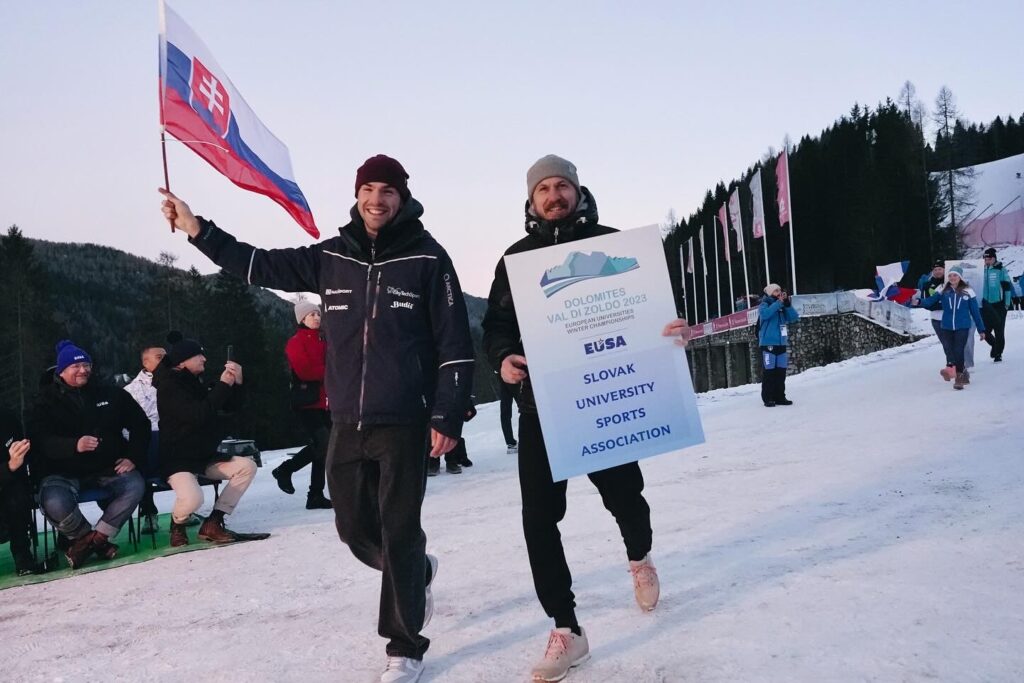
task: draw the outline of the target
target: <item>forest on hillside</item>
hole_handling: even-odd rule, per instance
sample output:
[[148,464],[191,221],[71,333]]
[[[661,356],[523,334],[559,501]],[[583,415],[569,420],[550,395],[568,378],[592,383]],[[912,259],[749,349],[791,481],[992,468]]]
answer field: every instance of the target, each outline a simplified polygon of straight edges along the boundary
[[[105,246],[28,239],[17,226],[10,227],[0,239],[0,359],[0,405],[24,416],[29,410],[45,370],[55,362],[55,344],[69,338],[92,355],[97,381],[114,382],[118,375],[134,376],[140,369],[140,350],[148,346],[163,345],[171,329],[200,340],[206,348],[209,368],[222,367],[230,344],[236,360],[244,366],[247,388],[246,408],[233,419],[233,436],[256,439],[261,448],[284,448],[301,442],[302,436],[289,407],[288,389],[290,374],[282,349],[295,329],[292,303],[263,288],[252,287],[224,271],[206,277],[193,268],[187,271],[175,267],[175,256],[165,253],[155,262]],[[494,400],[496,389],[491,370],[484,362],[477,362],[476,393],[478,402]],[[479,361],[480,325],[487,302],[480,298],[466,297]]]
[[[943,87],[930,112],[917,97],[914,86],[907,81],[897,100],[888,99],[873,108],[857,105],[816,136],[805,135],[788,147],[792,222],[780,228],[777,202],[776,163],[781,151],[772,149],[735,179],[708,190],[699,209],[679,221],[670,216],[665,248],[679,311],[684,311],[680,263],[680,245],[684,265],[692,247],[695,252],[693,273],[687,273],[686,302],[690,323],[705,319],[704,277],[707,281],[707,309],[713,317],[731,312],[729,277],[731,262],[733,299],[745,293],[743,265],[745,259],[751,293],[759,295],[766,281],[765,242],[770,280],[799,293],[826,292],[872,286],[876,266],[909,259],[908,280],[928,270],[935,258],[959,258],[962,250],[958,235],[971,208],[969,187],[956,169],[1024,153],[1024,115],[999,117],[986,124],[968,122],[961,113],[952,92]],[[735,189],[739,188],[745,250],[738,253],[735,226],[730,228],[730,261],[725,260],[723,232],[714,217]],[[753,207],[749,182],[761,170],[766,238],[755,240],[751,232]],[[792,284],[791,226],[795,226],[794,241],[797,287]],[[703,231],[705,250],[702,264],[699,242]],[[716,237],[720,248],[713,251]]]

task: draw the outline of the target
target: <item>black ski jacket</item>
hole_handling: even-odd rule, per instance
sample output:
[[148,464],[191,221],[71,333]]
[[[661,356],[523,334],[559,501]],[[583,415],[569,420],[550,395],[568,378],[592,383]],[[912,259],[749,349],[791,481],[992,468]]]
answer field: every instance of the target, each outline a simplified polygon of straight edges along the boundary
[[[29,430],[32,445],[29,455],[32,475],[37,481],[52,474],[79,479],[98,476],[113,476],[115,461],[129,458],[138,468],[144,464],[151,435],[151,425],[144,411],[127,392],[112,386],[101,385],[94,379],[80,389],[70,387],[59,377],[54,377],[53,382],[42,388],[35,404]],[[82,436],[94,436],[101,440],[96,450],[79,453],[76,444]],[[122,434],[127,429],[128,439]]]
[[244,400],[243,385],[229,385],[218,380],[211,386],[205,385],[200,378],[185,370],[176,370],[161,362],[154,373],[153,384],[157,391],[157,405],[160,418],[160,434],[159,438],[160,458],[159,474],[165,478],[180,471],[202,474],[210,463],[231,458],[217,455],[217,447],[226,435],[226,425],[221,417],[221,413],[238,411]]
[[[503,256],[538,249],[557,244],[613,233],[616,229],[598,224],[598,214],[595,200],[587,188],[583,186],[577,209],[572,216],[556,221],[544,221],[533,214],[527,200],[525,221],[527,236],[516,242],[506,250]],[[488,299],[488,307],[482,324],[484,329],[483,342],[484,351],[493,368],[500,373],[501,364],[505,357],[512,354],[524,354],[522,341],[504,259],[497,264]],[[537,410],[530,382],[528,376],[519,386],[512,386],[517,393],[520,412],[536,414]]]
[[[10,456],[9,449],[14,442],[22,439],[22,430],[17,418],[11,413],[6,410],[0,410],[0,448],[4,449],[0,455],[0,490],[7,483],[15,478],[25,479],[27,467],[24,463],[17,471],[13,472],[9,469]],[[25,460],[28,461],[28,455]]]
[[464,408],[471,395],[474,354],[464,298],[450,257],[419,222],[424,207],[410,196],[393,221],[379,232],[376,241],[370,241],[356,207],[351,208],[351,222],[339,230],[339,235],[309,247],[263,250],[241,242],[201,217],[201,233],[191,241],[213,262],[253,284],[293,292],[318,292],[323,300],[323,332],[327,345],[325,384],[333,421],[361,426],[376,424],[416,424],[428,419],[435,430],[454,439],[461,435]]

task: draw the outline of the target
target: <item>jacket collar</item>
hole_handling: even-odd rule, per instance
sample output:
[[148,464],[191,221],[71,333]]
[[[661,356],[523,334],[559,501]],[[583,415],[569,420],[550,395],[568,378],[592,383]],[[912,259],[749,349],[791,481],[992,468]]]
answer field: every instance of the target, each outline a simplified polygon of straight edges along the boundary
[[598,210],[593,196],[586,187],[581,187],[580,198],[575,212],[570,216],[554,221],[548,221],[537,216],[532,209],[529,198],[525,206],[525,217],[526,231],[548,245],[571,241],[578,238],[578,234],[588,225],[596,225],[598,221]]
[[368,261],[373,253],[377,258],[398,252],[421,237],[425,231],[420,220],[424,210],[422,204],[411,195],[403,204],[395,218],[378,232],[377,239],[371,241],[366,231],[364,222],[358,211],[357,205],[353,205],[350,211],[351,222],[339,229],[340,236],[353,254],[360,255]]

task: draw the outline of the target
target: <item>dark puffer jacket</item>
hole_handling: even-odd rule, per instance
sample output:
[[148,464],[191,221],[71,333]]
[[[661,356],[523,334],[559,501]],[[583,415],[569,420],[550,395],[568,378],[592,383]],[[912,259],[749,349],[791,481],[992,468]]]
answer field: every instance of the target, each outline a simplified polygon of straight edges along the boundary
[[210,463],[229,459],[216,453],[216,449],[227,433],[221,413],[237,411],[241,406],[244,399],[243,385],[229,385],[218,380],[211,386],[205,385],[199,377],[186,370],[176,370],[161,362],[154,373],[153,384],[157,391],[157,402],[160,419],[160,475],[166,477],[178,472],[202,474]]
[[[573,215],[557,221],[547,221],[540,219],[531,213],[529,201],[526,205],[526,237],[516,242],[505,251],[504,255],[519,253],[549,246],[617,232],[616,229],[598,224],[598,214],[595,200],[587,188],[582,187],[581,198]],[[488,307],[482,324],[484,329],[483,346],[488,359],[495,370],[500,372],[501,364],[505,357],[512,354],[524,354],[522,341],[504,259],[497,264],[488,299]],[[513,387],[518,394],[520,412],[536,414],[537,410],[528,376],[520,385]]]
[[13,473],[9,468],[10,456],[9,449],[14,442],[22,439],[22,431],[17,419],[13,414],[6,410],[0,410],[0,447],[2,451],[0,455],[0,490],[8,482],[14,479],[24,479],[27,468],[25,464]]
[[[110,386],[101,385],[94,379],[80,389],[70,387],[58,376],[42,389],[35,404],[29,430],[32,446],[29,456],[32,475],[37,480],[50,475],[59,475],[79,479],[100,476],[113,476],[115,461],[128,458],[138,467],[144,464],[151,435],[151,425],[143,410],[126,391]],[[101,440],[96,450],[81,453],[77,452],[77,443],[82,436],[94,436]],[[128,439],[124,437],[122,430],[128,430]]]
[[457,439],[462,432],[463,408],[471,394],[474,356],[466,308],[459,282],[448,254],[424,229],[419,219],[424,207],[410,196],[394,220],[380,231],[374,243],[369,240],[362,220],[354,206],[351,211],[352,222],[340,229],[338,236],[306,248],[263,250],[241,242],[201,217],[201,233],[191,241],[214,262],[252,284],[293,292],[318,292],[323,300],[323,332],[327,346],[325,385],[333,422],[358,425],[387,424],[416,424],[428,419],[438,432]]

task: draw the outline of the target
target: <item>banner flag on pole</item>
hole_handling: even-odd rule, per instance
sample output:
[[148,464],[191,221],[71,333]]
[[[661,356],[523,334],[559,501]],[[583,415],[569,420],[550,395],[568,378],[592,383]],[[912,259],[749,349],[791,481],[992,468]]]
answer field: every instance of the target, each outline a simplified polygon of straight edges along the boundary
[[724,242],[724,254],[725,260],[729,263],[731,263],[730,245],[728,233],[728,223],[726,222],[725,205],[723,204],[718,213],[718,219],[721,226]]
[[688,273],[694,273],[694,262],[693,247],[692,236],[688,241],[688,261],[686,269]]
[[790,221],[789,190],[788,151],[784,151],[778,158],[776,169],[777,181],[777,201],[779,212],[779,223],[780,227]]
[[707,268],[705,255],[704,234],[702,227],[699,232],[699,239],[701,251],[702,268],[702,272],[705,279],[707,278]]
[[160,53],[160,122],[164,129],[205,160],[239,187],[267,196],[279,204],[313,237],[320,238],[307,201],[295,180],[287,147],[265,127],[235,88],[203,42],[171,8],[161,2]]
[[[761,171],[759,168],[749,182],[749,186],[752,196],[752,213],[753,217],[752,232],[754,238],[759,239],[763,237],[765,224],[764,217],[763,193],[761,177]],[[737,214],[739,207],[739,202],[737,196]]]

